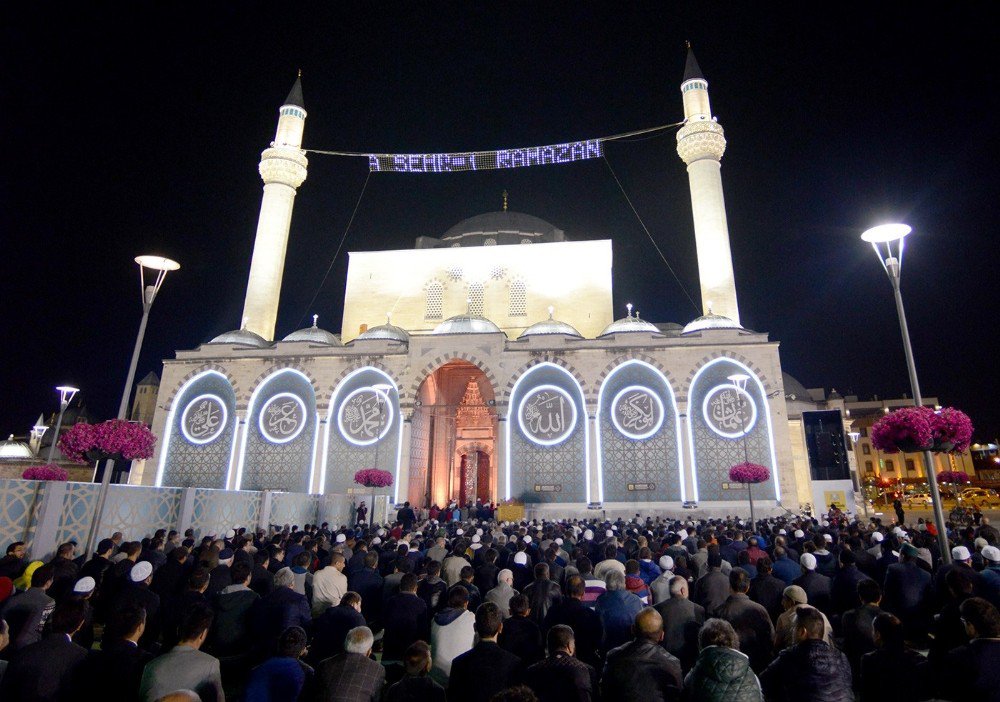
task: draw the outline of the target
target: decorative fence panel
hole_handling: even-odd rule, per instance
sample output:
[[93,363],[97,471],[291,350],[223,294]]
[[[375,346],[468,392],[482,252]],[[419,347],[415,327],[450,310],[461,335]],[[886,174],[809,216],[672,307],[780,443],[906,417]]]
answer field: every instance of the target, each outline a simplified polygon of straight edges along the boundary
[[0,548],[6,549],[7,544],[16,541],[25,541],[30,546],[34,522],[33,515],[36,505],[40,502],[43,485],[38,481],[15,479],[0,479]]
[[286,524],[299,526],[300,530],[306,524],[317,523],[318,496],[298,493],[276,492],[272,493],[270,513],[268,517],[268,524],[282,526]]

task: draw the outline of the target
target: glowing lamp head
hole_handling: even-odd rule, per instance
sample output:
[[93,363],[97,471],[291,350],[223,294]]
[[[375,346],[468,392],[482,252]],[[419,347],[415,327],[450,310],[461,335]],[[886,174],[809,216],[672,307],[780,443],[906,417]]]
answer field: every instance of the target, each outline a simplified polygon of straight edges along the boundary
[[66,406],[70,403],[77,392],[79,392],[79,388],[67,385],[65,386],[57,386],[56,389],[60,394],[60,405]]
[[143,255],[135,257],[134,261],[142,267],[160,271],[174,271],[180,269],[180,264],[173,260],[161,256],[153,255]]
[[732,384],[740,390],[745,390],[747,383],[750,378],[747,374],[738,373],[728,376],[727,378]]
[[872,227],[861,234],[861,239],[872,244],[895,242],[901,240],[911,233],[912,229],[909,225],[898,223],[890,223]]

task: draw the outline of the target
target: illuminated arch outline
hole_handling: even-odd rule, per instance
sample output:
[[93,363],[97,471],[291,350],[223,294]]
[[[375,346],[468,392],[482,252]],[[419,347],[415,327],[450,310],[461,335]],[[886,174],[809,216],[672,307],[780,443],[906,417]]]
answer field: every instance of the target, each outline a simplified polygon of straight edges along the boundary
[[[767,437],[770,456],[775,497],[776,502],[780,502],[780,494],[779,473],[774,444],[773,431],[769,405],[767,401],[767,393],[758,375],[745,364],[730,357],[719,357],[702,366],[696,373],[689,386],[689,396],[696,385],[703,371],[720,362],[729,362],[741,368],[757,386],[764,403],[763,413],[766,421]],[[694,495],[694,502],[699,501],[696,454],[693,432],[693,424],[689,414],[688,421],[688,435],[690,447],[691,465],[691,476],[693,481]]]
[[[516,396],[517,390],[523,380],[532,375],[536,370],[546,367],[552,368],[566,375],[571,381],[579,394],[579,400],[586,411],[586,406],[583,391],[578,381],[569,371],[555,363],[545,361],[536,364],[524,371],[514,384],[508,396],[512,399]],[[506,422],[506,455],[504,499],[509,500],[511,496],[512,447],[511,442],[511,422],[509,416]],[[591,490],[589,468],[590,463],[589,446],[589,422],[584,421],[584,446],[585,498],[589,503]],[[573,404],[575,410],[576,404],[575,398]]]
[[[602,383],[598,392],[597,405],[597,412],[594,420],[597,445],[598,486],[599,491],[598,502],[603,503],[603,456],[601,448],[600,418],[603,394],[609,380],[622,369],[630,365],[639,365],[654,372],[663,382],[674,408],[674,422],[678,462],[678,476],[681,501],[686,502],[686,493],[684,481],[684,465],[679,411],[673,389],[667,377],[658,369],[650,363],[637,359],[631,359],[621,363],[611,370]],[[665,416],[665,409],[661,414],[661,418]],[[654,394],[657,400],[661,399]]]
[[274,438],[265,428],[263,422],[264,415],[263,408],[258,417],[258,427],[261,434],[266,439],[272,443],[277,444],[284,444],[292,441],[299,436],[304,429],[305,425],[308,421],[308,411],[305,404],[299,396],[289,392],[283,392],[274,395],[269,398],[268,403],[280,398],[288,397],[296,401],[303,414],[304,421],[292,435],[284,438]]
[[[191,443],[197,445],[204,445],[212,442],[219,438],[225,430],[228,419],[228,411],[223,400],[219,396],[212,393],[205,393],[194,398],[186,404],[180,418],[180,430],[185,439]],[[188,412],[195,403],[204,399],[210,399],[215,401],[221,406],[223,418],[218,430],[207,438],[199,439],[191,436],[188,432],[185,424]]]
[[[176,402],[171,408],[168,414],[165,426],[165,438],[162,446],[154,484],[156,488],[161,487],[165,465],[169,451],[170,440],[173,432],[173,422],[180,402]],[[191,385],[207,375],[216,375],[223,379],[235,396],[235,391],[228,377],[216,370],[207,370],[195,375],[182,385],[175,396],[178,400],[184,397],[184,394]],[[227,484],[233,461],[236,445],[234,434],[230,455],[229,464],[227,468]],[[234,433],[238,428],[238,420],[234,425]]]
[[[517,420],[522,433],[528,440],[535,444],[548,447],[561,443],[569,437],[576,428],[578,413],[575,401],[569,393],[558,386],[545,384],[533,387],[519,402],[517,410]],[[554,439],[539,439],[530,434],[526,429],[523,420],[523,410],[526,402],[531,396],[542,391],[553,391],[569,401],[572,411],[572,419],[563,433]]]
[[[399,397],[399,387],[389,374],[375,366],[364,366],[349,373],[341,379],[336,388],[331,399],[327,416],[324,437],[319,486],[319,494],[325,494],[325,484],[329,454],[329,443],[330,427],[332,423],[333,413],[338,407],[338,397],[345,384],[353,377],[365,371],[371,371],[383,377],[391,385],[396,396],[397,404]],[[397,447],[396,466],[393,487],[393,503],[398,505],[399,487],[399,475],[402,447],[404,423],[400,412],[399,430],[397,441]],[[391,428],[391,423],[387,426]]]
[[[247,418],[251,417],[260,392],[276,378],[285,373],[290,373],[300,376],[312,389],[312,380],[302,372],[294,368],[283,368],[277,370],[269,375],[257,385],[252,394],[247,408]],[[245,427],[240,445],[239,458],[236,465],[236,474],[232,489],[239,490],[241,486],[249,429]],[[316,443],[319,436],[319,422],[317,417],[314,430],[308,486],[312,487],[316,467],[315,463]],[[315,390],[314,392],[314,408],[315,406]]]
[[[758,417],[758,412],[756,403],[751,395],[745,389],[739,388],[731,383],[721,383],[708,390],[702,404],[702,415],[709,429],[719,436],[729,439],[739,439],[749,434],[756,424]],[[725,432],[716,427],[710,419],[708,405],[711,398],[716,394],[726,390],[735,391],[738,396],[744,396],[751,410],[751,417],[739,431],[733,432]]]
[[343,425],[342,412],[338,411],[337,416],[337,420],[338,428],[343,438],[350,443],[360,447],[372,445],[384,438],[391,428],[395,417],[395,411],[393,407],[391,398],[383,391],[371,386],[363,386],[351,391],[343,400],[340,404],[342,409],[344,404],[354,396],[364,392],[370,392],[376,395],[376,399],[380,396],[384,397],[388,411],[388,421],[383,422],[382,431],[373,439],[364,441],[355,439],[346,432]]

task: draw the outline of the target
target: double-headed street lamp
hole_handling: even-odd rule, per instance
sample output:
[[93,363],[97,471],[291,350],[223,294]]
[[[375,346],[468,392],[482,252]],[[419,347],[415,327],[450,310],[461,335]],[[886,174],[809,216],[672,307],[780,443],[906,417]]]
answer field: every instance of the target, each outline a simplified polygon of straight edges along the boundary
[[[143,255],[135,257],[135,262],[139,265],[141,302],[143,311],[132,354],[130,365],[118,408],[117,419],[126,419],[128,404],[151,307],[161,287],[168,272],[178,270],[181,265],[175,261],[158,255]],[[113,469],[114,461],[109,459],[105,464],[95,515],[87,546],[88,553],[92,547],[100,528],[101,517],[107,494]],[[148,268],[150,272],[150,281],[147,285],[146,272]]]
[[[892,285],[903,343],[905,356],[914,404],[918,407],[922,406],[922,398],[910,340],[900,287],[901,269],[905,237],[913,231],[909,225],[898,223],[890,223],[871,228],[861,234],[861,238],[872,245]],[[924,450],[924,462],[931,496],[933,513],[942,560],[946,564],[951,562],[951,555],[948,542],[943,510],[934,467],[934,460],[930,450]]]
[[[60,410],[55,428],[54,434],[51,441],[46,462],[49,464],[53,463],[54,453],[65,411],[76,394],[80,389],[70,386],[57,386],[56,389],[60,394]],[[41,435],[39,435],[39,442],[41,439]]]

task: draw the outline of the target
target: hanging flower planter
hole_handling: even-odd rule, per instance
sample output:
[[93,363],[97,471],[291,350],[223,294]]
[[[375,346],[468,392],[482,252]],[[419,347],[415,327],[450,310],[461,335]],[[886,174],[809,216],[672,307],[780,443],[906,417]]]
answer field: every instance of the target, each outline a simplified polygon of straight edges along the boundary
[[368,488],[377,488],[388,487],[393,484],[393,475],[388,471],[371,468],[369,469],[363,469],[356,472],[354,478],[354,482]]
[[729,476],[730,481],[747,485],[748,496],[751,520],[751,530],[756,529],[752,492],[752,485],[765,482],[770,478],[770,471],[766,466],[746,461],[730,467]]
[[964,485],[970,483],[970,478],[968,474],[960,471],[943,471],[937,474],[937,479],[939,483]]
[[25,469],[22,474],[22,478],[26,480],[51,481],[68,481],[68,472],[55,464],[46,464],[44,465],[32,466]]
[[78,463],[102,460],[137,460],[150,458],[153,454],[156,438],[149,428],[140,423],[115,419],[96,424],[76,423],[59,438],[58,447],[68,459]]
[[886,453],[931,451],[945,453],[961,453],[968,449],[973,433],[973,426],[969,417],[962,411],[949,407],[936,411],[927,407],[904,407],[889,413],[873,424],[871,431],[871,440],[876,449]]

